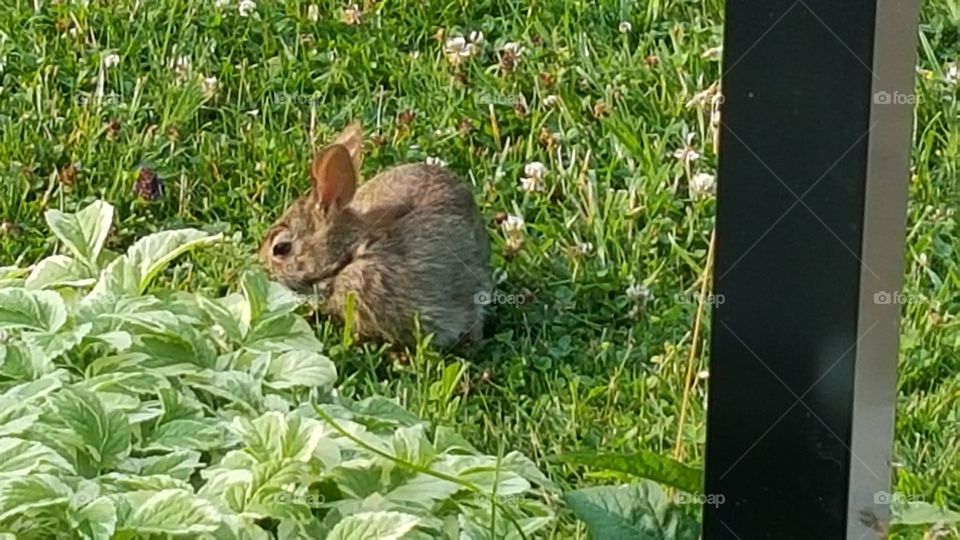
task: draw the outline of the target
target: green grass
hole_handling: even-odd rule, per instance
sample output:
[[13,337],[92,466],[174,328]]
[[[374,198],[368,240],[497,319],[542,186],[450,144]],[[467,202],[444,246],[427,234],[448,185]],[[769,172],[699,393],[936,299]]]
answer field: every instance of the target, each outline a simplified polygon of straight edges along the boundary
[[[685,421],[677,437],[691,346],[698,345],[691,372],[705,371],[707,330],[692,342],[696,304],[676,302],[675,294],[697,292],[706,267],[715,201],[689,196],[689,177],[716,169],[709,108],[687,104],[720,77],[720,63],[705,53],[721,44],[722,1],[662,0],[589,3],[549,0],[528,3],[428,1],[367,2],[360,25],[346,25],[341,2],[318,2],[319,21],[310,21],[306,2],[260,2],[250,17],[239,17],[237,6],[178,0],[42,3],[3,0],[0,7],[0,196],[0,265],[33,262],[50,251],[41,214],[48,208],[73,210],[98,197],[117,207],[119,225],[109,244],[116,249],[153,230],[188,225],[225,232],[235,241],[179,265],[165,276],[167,282],[217,293],[235,286],[241,271],[255,264],[253,249],[276,215],[307,186],[307,166],[311,152],[354,117],[364,122],[369,142],[363,172],[368,177],[386,166],[438,156],[471,182],[494,242],[494,262],[504,293],[523,295],[523,304],[495,306],[487,340],[450,355],[423,346],[410,352],[345,341],[341,328],[317,318],[317,330],[341,368],[343,394],[395,396],[426,419],[458,426],[483,451],[518,449],[530,455],[564,487],[611,481],[543,460],[559,452],[580,449],[673,451],[682,442],[685,463],[703,465],[705,382],[695,377]],[[960,240],[955,211],[960,204],[960,110],[957,84],[944,81],[947,63],[960,57],[960,1],[942,0],[924,6],[918,96],[909,220],[906,291],[920,299],[904,308],[896,451],[896,489],[906,495],[958,508],[960,485]],[[444,37],[475,31],[485,33],[481,53],[456,68],[443,56]],[[165,193],[152,203],[133,192],[141,165],[159,173]],[[545,192],[532,194],[519,189],[525,163],[546,163]],[[498,224],[505,214],[522,215],[526,223],[522,246],[510,245]],[[498,50],[504,42],[519,42],[525,49],[512,72],[498,68]],[[585,537],[584,528],[565,512],[550,534],[557,538]],[[689,137],[702,157],[687,167],[672,155]],[[646,303],[632,301],[625,291],[637,282],[651,291]],[[217,77],[216,93],[204,95],[202,77]],[[172,67],[181,55],[190,58],[186,71]],[[106,68],[102,59],[117,54],[120,64]]]

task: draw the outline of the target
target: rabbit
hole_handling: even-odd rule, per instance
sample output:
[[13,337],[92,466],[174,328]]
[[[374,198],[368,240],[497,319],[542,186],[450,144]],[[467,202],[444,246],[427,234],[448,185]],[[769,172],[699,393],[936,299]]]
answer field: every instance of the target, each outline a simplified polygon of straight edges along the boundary
[[450,169],[429,164],[409,164],[392,167],[357,186],[362,154],[362,127],[354,122],[314,157],[310,171],[312,190],[294,201],[264,237],[258,254],[271,275],[289,288],[300,293],[320,292],[323,313],[342,319],[349,292],[355,294],[354,326],[360,335],[408,345],[415,341],[415,319],[438,347],[448,348],[462,341],[476,341],[482,337],[485,304],[489,302],[491,287],[489,266],[490,246],[483,220],[469,187]]

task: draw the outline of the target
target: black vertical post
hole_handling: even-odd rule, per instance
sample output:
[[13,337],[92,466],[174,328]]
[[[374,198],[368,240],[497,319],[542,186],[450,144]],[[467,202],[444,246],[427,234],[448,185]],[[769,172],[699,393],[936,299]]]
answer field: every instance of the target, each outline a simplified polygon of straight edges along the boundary
[[899,313],[902,280],[918,0],[727,0],[722,86],[724,97],[720,150],[715,289],[726,301],[713,310],[706,463],[706,493],[722,495],[723,504],[703,508],[705,539],[864,539],[881,537],[888,523]]

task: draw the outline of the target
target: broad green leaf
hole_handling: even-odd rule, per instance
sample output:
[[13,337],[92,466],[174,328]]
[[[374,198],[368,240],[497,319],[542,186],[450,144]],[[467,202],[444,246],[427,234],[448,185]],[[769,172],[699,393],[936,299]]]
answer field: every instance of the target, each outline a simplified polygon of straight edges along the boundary
[[423,423],[418,425],[407,427],[400,427],[394,432],[393,439],[394,456],[398,459],[408,463],[412,463],[416,465],[429,465],[432,460],[436,456],[436,452],[426,435]]
[[615,538],[626,540],[683,540],[699,537],[699,526],[696,521],[683,513],[681,509],[669,502],[663,492],[654,482],[645,480],[640,483],[627,485],[589,488],[565,493],[564,499],[573,512],[586,524],[592,538],[598,539]]
[[289,459],[305,462],[310,460],[324,432],[321,424],[315,420],[304,418],[293,413],[286,417],[278,412],[269,412],[251,421],[241,417],[235,418],[231,428],[238,434],[245,445],[247,452],[261,462],[283,459]]
[[432,475],[418,472],[416,475],[405,481],[386,495],[388,499],[401,502],[408,501],[414,501],[429,506],[435,501],[444,501],[459,491],[464,489],[463,485]]
[[504,467],[495,456],[469,456],[445,455],[437,459],[432,467],[437,468],[444,467],[461,480],[469,482],[486,493],[502,495],[515,495],[524,493],[530,489],[530,484],[523,476]]
[[105,202],[98,200],[76,213],[72,214],[63,213],[58,210],[48,210],[44,216],[51,231],[75,256],[92,270],[96,270],[96,262],[110,229],[113,218],[113,207]]
[[78,435],[82,442],[80,450],[87,454],[102,469],[107,468],[123,459],[130,452],[131,438],[131,429],[125,414],[119,410],[107,410],[96,394],[79,388],[65,388],[50,398],[50,411],[42,416],[44,421],[65,426]]
[[[94,392],[100,400],[106,410],[117,410],[129,413],[140,409],[140,400],[136,397],[124,393],[110,392],[102,392]],[[74,388],[82,388],[79,385]]]
[[126,254],[112,261],[103,271],[91,294],[96,297],[122,294],[141,295],[153,279],[169,264],[180,255],[198,246],[215,243],[221,239],[221,235],[210,235],[197,229],[183,229],[155,233],[142,238],[129,248]]
[[960,523],[960,512],[944,509],[929,503],[921,501],[895,501],[891,508],[891,525],[905,526],[934,525],[940,523],[946,524],[951,523]]
[[382,479],[384,474],[383,465],[371,459],[355,459],[342,462],[331,471],[331,476],[337,480],[338,488],[354,498],[362,499],[382,491]]
[[593,468],[626,473],[655,481],[662,484],[669,485],[690,493],[702,493],[703,471],[689,467],[675,460],[647,451],[640,451],[635,453],[629,454],[583,452],[573,452],[560,455],[553,459],[572,464],[588,466]]
[[[477,506],[467,505],[461,506],[462,511],[459,517],[459,540],[520,540],[526,538],[537,538],[534,533],[551,523],[554,519],[547,508],[536,503],[525,503],[524,513],[519,512],[519,508],[514,504],[502,505],[494,508],[490,503]],[[525,514],[536,517],[519,517]],[[496,510],[496,519],[491,515]]]
[[474,454],[479,453],[472,444],[450,427],[444,426],[437,426],[434,438],[434,445],[438,452],[442,453],[453,452]]
[[245,347],[249,350],[259,352],[284,352],[294,350],[321,352],[322,346],[311,327],[301,317],[291,314],[282,314],[268,317],[255,323],[248,335]]
[[[216,532],[211,535],[212,539],[217,540],[274,540],[275,537],[257,525],[252,519],[229,514],[225,514],[222,521],[222,525]],[[293,538],[289,536],[278,536],[281,538]]]
[[421,520],[416,516],[398,512],[364,512],[349,516],[338,523],[331,531],[326,540],[398,540],[417,526]]
[[184,376],[182,380],[192,388],[206,391],[212,394],[228,400],[243,407],[247,413],[253,415],[262,409],[262,397],[260,383],[247,373],[239,371],[215,371],[210,370],[200,373]]
[[118,352],[123,352],[129,349],[133,343],[133,338],[130,333],[122,331],[112,331],[97,334],[89,337],[92,339],[99,341],[108,345],[114,350]]
[[276,282],[271,281],[268,285],[266,304],[266,311],[272,314],[287,313],[291,312],[304,303],[303,297],[280,284]]
[[171,388],[163,388],[158,392],[163,410],[163,415],[161,419],[161,423],[170,422],[174,420],[184,419],[201,420],[203,417],[203,407],[201,403],[192,396],[188,396],[183,393]]
[[117,532],[125,531],[145,535],[188,535],[193,537],[197,535],[211,533],[219,528],[222,515],[211,503],[186,490],[175,489],[156,491],[145,491],[125,493],[114,498],[121,518],[117,525]]
[[[371,396],[360,401],[340,400],[340,411],[335,416],[346,418],[365,425],[371,428],[386,426],[413,426],[422,422],[419,418],[402,407],[393,400],[382,396]],[[336,412],[330,407],[330,413]]]
[[196,299],[198,306],[207,316],[209,321],[217,325],[222,329],[229,340],[236,343],[242,342],[249,327],[242,327],[240,321],[235,318],[234,314],[220,303],[214,300],[205,297],[197,294]]
[[45,398],[52,393],[62,388],[63,382],[61,379],[61,373],[53,373],[42,378],[12,387],[0,396],[0,399],[8,399],[12,402],[26,403],[39,401]]
[[[228,503],[227,492],[235,496],[234,486],[241,486],[237,489],[246,489],[253,480],[253,469],[259,461],[246,452],[234,450],[226,453],[219,463],[213,464],[200,471],[200,476],[206,481],[198,491],[199,495],[211,500],[220,500]],[[242,506],[243,496],[238,496],[234,502],[238,506],[233,510],[238,510]]]
[[39,379],[10,388],[0,398],[0,436],[7,436],[20,434],[26,431],[36,424],[40,414],[40,408],[34,404],[62,386],[58,372]]
[[21,515],[41,508],[65,504],[69,501],[71,494],[70,487],[54,476],[36,473],[26,476],[0,479],[0,523],[12,516]]
[[171,489],[192,491],[192,487],[188,482],[165,474],[148,475],[144,474],[132,474],[116,472],[113,472],[99,476],[100,483],[106,492],[117,494],[139,491],[159,491]]
[[304,496],[295,496],[294,491],[297,486],[309,484],[308,467],[306,463],[288,459],[282,459],[258,463],[253,466],[251,482],[245,487],[238,484],[231,487],[224,495],[231,507],[240,510],[245,514],[249,514],[278,519],[291,518],[302,520],[308,519],[310,515],[310,507],[306,504],[309,499]]
[[113,372],[95,376],[78,383],[77,386],[95,392],[118,392],[136,395],[141,394],[155,394],[161,389],[170,387],[169,379],[149,371],[139,371],[135,372]]
[[149,333],[162,334],[177,334],[186,329],[184,323],[172,312],[167,310],[147,308],[142,310],[103,314],[100,318],[116,323],[116,328],[135,334]]
[[559,489],[536,465],[531,459],[516,451],[511,451],[500,460],[500,468],[511,471],[519,475],[527,480],[535,483],[551,491],[558,491]]
[[165,474],[181,480],[188,481],[195,470],[201,466],[200,459],[200,452],[189,450],[180,450],[166,454],[142,458],[138,461],[140,466],[138,472],[145,475]]
[[5,478],[26,476],[33,473],[68,474],[74,474],[73,467],[54,450],[38,442],[3,436],[0,440],[0,483]]
[[21,328],[44,332],[55,332],[63,326],[67,318],[67,309],[60,295],[52,291],[41,291],[11,288],[0,289],[0,330]]
[[246,302],[247,313],[245,317],[251,324],[255,324],[267,310],[267,306],[269,291],[269,283],[262,272],[247,272],[243,277],[241,284],[241,290]]
[[148,442],[144,446],[151,449],[176,450],[180,449],[191,450],[207,450],[219,447],[223,442],[220,430],[211,424],[209,419],[200,420],[188,419],[179,419],[161,424],[154,432]]
[[35,406],[22,403],[18,403],[4,398],[0,398],[0,437],[4,437],[24,433],[34,426],[39,418],[40,413],[40,409]]
[[198,372],[203,369],[213,369],[216,364],[216,353],[206,337],[202,336],[192,328],[186,327],[178,334],[161,334],[143,335],[139,337],[139,344],[132,346],[131,351],[143,353],[148,356],[142,367],[149,368],[172,368],[178,373]]
[[28,382],[51,374],[56,368],[51,359],[45,356],[42,351],[23,343],[10,342],[5,345],[0,345],[3,349],[4,355],[3,361],[0,365],[0,374],[16,381]]
[[36,264],[24,283],[26,289],[40,289],[62,287],[86,287],[92,285],[96,282],[96,277],[87,265],[77,259],[64,255],[52,255]]
[[328,358],[315,352],[305,351],[288,351],[271,359],[266,375],[266,384],[274,388],[282,389],[298,386],[329,388],[335,383],[337,376],[336,366]]
[[111,499],[105,496],[97,498],[75,510],[71,510],[68,515],[71,525],[80,536],[88,540],[110,540],[113,536],[116,528],[117,516],[116,507]]
[[53,360],[76,347],[88,335],[92,328],[91,324],[87,323],[76,327],[56,332],[23,332],[21,337],[26,345],[47,360]]

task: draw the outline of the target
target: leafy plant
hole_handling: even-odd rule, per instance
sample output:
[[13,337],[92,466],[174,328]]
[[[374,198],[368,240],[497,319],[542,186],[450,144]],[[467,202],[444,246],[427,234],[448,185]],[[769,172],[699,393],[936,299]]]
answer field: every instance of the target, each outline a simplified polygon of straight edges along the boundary
[[671,502],[655,482],[645,480],[639,483],[616,486],[607,486],[584,489],[566,493],[564,499],[578,517],[586,523],[592,537],[596,539],[616,538],[626,540],[686,540],[699,538],[699,524],[679,507]]
[[612,472],[625,473],[642,478],[648,479],[677,488],[690,493],[701,493],[703,488],[703,471],[686,465],[670,458],[648,451],[641,451],[629,454],[611,453],[599,453],[588,451],[568,452],[557,457],[556,460],[578,465],[582,465],[601,469]]
[[191,249],[219,242],[221,238],[191,229],[160,232],[139,240],[122,255],[112,256],[102,250],[114,209],[98,201],[75,214],[47,212],[46,221],[66,253],[52,255],[26,271],[6,267],[0,277],[0,532],[24,536],[92,539],[181,536],[224,539],[302,538],[351,539],[418,538],[525,538],[552,521],[551,510],[534,496],[547,496],[556,489],[529,459],[515,452],[500,456],[481,455],[446,427],[431,427],[392,401],[376,396],[358,402],[341,398],[333,387],[338,372],[307,322],[295,312],[301,298],[257,273],[246,274],[238,290],[221,298],[164,290],[148,293],[152,283],[172,260]]

